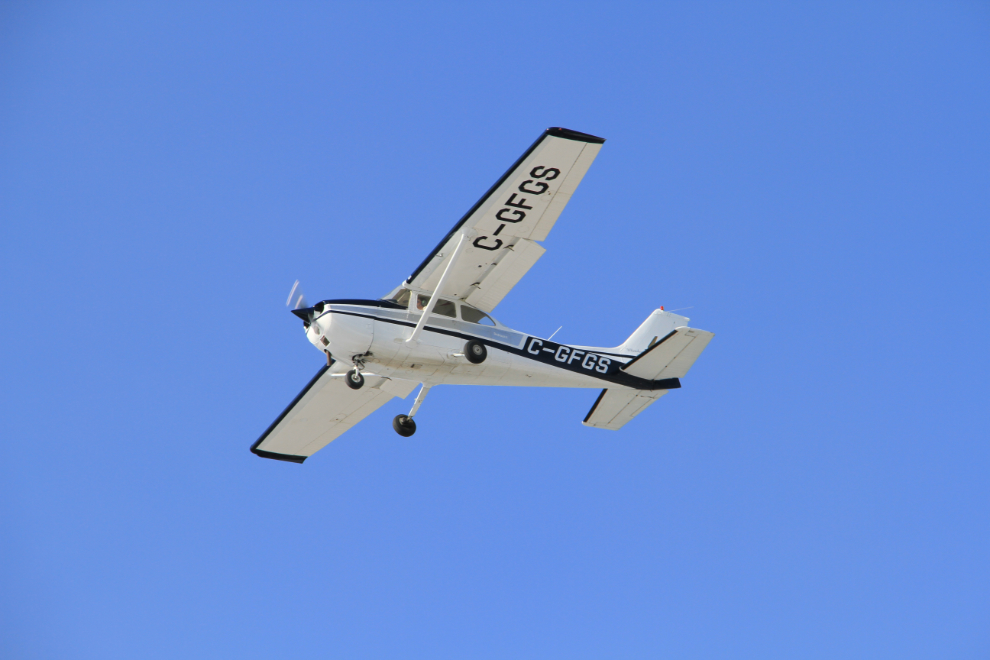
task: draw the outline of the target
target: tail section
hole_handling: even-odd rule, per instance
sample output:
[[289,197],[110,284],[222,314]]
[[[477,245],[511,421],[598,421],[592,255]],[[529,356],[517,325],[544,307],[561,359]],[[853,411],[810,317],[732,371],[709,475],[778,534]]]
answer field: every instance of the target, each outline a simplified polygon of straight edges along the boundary
[[620,369],[636,377],[652,381],[673,378],[683,378],[713,337],[713,333],[692,328],[680,327],[654,343],[648,348]]
[[680,387],[679,379],[684,377],[713,337],[713,333],[687,327],[689,319],[661,310],[655,310],[628,339],[614,350],[636,356],[621,367],[621,371],[659,386],[663,380],[664,389],[636,389],[628,387],[618,387],[604,390],[582,423],[591,427],[616,430],[623,426],[672,388]]
[[675,328],[687,326],[689,319],[685,317],[658,309],[653,312],[632,334],[626,341],[617,348],[618,352],[638,355],[672,332]]

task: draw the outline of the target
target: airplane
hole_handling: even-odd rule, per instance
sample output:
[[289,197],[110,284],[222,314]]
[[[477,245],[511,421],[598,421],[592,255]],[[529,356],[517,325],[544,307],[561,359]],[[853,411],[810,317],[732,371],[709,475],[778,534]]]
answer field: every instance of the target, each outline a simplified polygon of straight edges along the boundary
[[306,337],[326,358],[326,363],[250,449],[262,458],[301,463],[396,396],[404,399],[420,386],[410,411],[393,418],[393,428],[400,436],[411,437],[416,431],[415,417],[430,389],[441,384],[587,388],[604,388],[582,423],[593,428],[618,430],[670,390],[682,387],[680,382],[711,340],[713,333],[688,327],[688,318],[657,308],[623,343],[615,347],[566,345],[511,329],[494,319],[490,313],[544,253],[543,242],[605,142],[603,138],[563,128],[548,128],[457,223],[407,279],[381,299],[329,299],[309,306],[296,281],[286,305],[302,320]]

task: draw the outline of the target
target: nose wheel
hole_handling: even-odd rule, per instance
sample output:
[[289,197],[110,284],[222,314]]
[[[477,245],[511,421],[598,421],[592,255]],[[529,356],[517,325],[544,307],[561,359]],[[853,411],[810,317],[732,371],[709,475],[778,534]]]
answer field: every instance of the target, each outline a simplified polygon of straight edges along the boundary
[[416,432],[416,423],[411,416],[400,414],[393,419],[393,428],[401,437],[410,437]]
[[365,379],[357,367],[347,372],[344,379],[346,383],[351,389],[356,390],[360,389],[364,385]]

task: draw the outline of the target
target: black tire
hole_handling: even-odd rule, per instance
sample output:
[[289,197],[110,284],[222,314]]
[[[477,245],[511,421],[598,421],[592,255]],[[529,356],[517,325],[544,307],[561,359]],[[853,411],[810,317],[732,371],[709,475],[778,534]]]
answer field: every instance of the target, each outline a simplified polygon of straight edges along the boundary
[[406,415],[399,414],[393,420],[393,429],[401,436],[406,437],[410,437],[416,432],[416,425],[414,420]]
[[360,371],[355,368],[355,369],[348,371],[345,376],[345,382],[351,389],[358,390],[364,385],[365,380]]
[[481,364],[487,359],[487,349],[480,341],[472,339],[465,344],[464,350],[464,354],[467,360],[473,364]]

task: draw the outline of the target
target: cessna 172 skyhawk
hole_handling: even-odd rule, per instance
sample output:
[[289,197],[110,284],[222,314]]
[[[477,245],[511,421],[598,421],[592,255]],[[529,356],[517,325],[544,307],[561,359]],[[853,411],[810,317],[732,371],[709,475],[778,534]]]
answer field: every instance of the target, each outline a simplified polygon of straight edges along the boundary
[[543,242],[602,146],[604,139],[563,128],[549,128],[537,140],[454,227],[420,266],[397,288],[380,300],[347,299],[325,300],[309,307],[296,283],[288,299],[294,313],[303,320],[306,336],[326,357],[327,363],[250,449],[258,456],[300,463],[396,396],[404,399],[421,383],[409,414],[395,416],[392,427],[400,436],[410,436],[416,431],[415,415],[431,387],[442,384],[604,388],[582,423],[595,428],[618,429],[667,392],[676,388],[714,334],[687,327],[688,319],[660,309],[653,312],[625,342],[613,348],[566,345],[512,330],[488,315],[544,253]]

